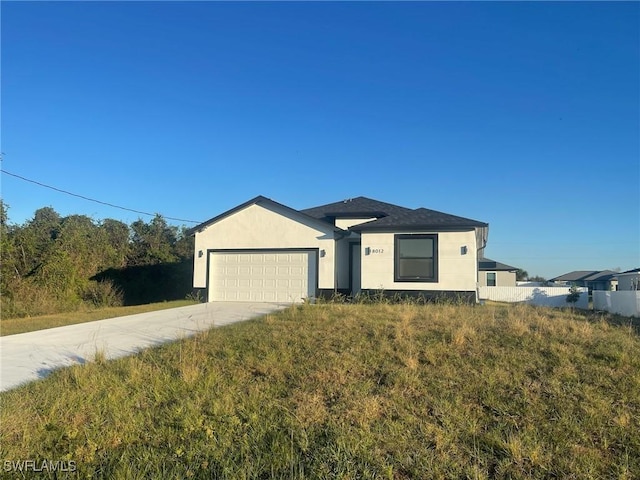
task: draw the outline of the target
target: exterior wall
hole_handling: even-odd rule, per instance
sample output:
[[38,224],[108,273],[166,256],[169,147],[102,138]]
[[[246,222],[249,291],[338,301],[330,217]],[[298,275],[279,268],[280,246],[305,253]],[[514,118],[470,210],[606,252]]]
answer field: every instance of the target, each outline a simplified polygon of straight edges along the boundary
[[326,228],[302,217],[293,219],[288,216],[290,212],[272,207],[267,208],[257,204],[253,204],[195,233],[194,277],[193,284],[195,288],[206,288],[207,260],[209,256],[206,250],[213,249],[267,249],[290,248],[318,248],[320,252],[318,272],[318,289],[333,289],[335,284],[335,266],[336,262],[334,233],[330,225]]
[[[640,289],[639,284],[640,286],[640,272],[635,273],[618,274],[618,291],[623,291],[636,290]],[[636,288],[633,288],[635,284]]]
[[[450,291],[476,291],[477,281],[477,258],[476,235],[474,230],[459,232],[429,232],[425,231],[407,232],[401,233],[428,234],[438,234],[438,282],[394,282],[394,254],[395,240],[394,233],[362,233],[362,289],[375,290],[397,290]],[[467,246],[467,254],[462,254],[462,246]],[[370,253],[367,256],[367,247]]]
[[588,286],[591,290],[604,291],[611,291],[615,290],[618,283],[616,280],[611,280],[607,281],[600,281],[588,282]]
[[603,291],[593,291],[593,306],[594,310],[603,310],[620,315],[632,317],[640,317],[640,291],[615,291],[611,292]]
[[373,217],[369,218],[336,218],[335,222],[335,226],[346,230],[347,229],[352,226],[367,222],[375,219],[377,217]]
[[496,286],[516,286],[516,273],[507,271],[487,271],[483,270],[479,272],[479,286],[487,286],[487,281],[486,277],[488,272],[496,273]]

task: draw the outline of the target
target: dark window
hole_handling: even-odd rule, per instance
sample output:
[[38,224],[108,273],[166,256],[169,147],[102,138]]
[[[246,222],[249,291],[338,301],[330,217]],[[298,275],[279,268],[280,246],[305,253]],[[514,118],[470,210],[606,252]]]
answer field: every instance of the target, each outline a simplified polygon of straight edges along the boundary
[[487,272],[486,275],[486,282],[487,286],[496,286],[496,273],[494,272]]
[[437,235],[407,235],[395,235],[395,281],[437,282]]

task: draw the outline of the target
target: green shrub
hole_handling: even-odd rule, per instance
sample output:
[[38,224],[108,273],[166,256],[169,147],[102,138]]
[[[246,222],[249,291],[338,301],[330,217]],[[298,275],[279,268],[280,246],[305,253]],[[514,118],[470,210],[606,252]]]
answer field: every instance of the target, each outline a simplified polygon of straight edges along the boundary
[[90,281],[83,291],[83,300],[88,303],[97,308],[102,307],[106,307],[123,306],[123,293],[111,280],[104,280],[102,281]]
[[570,304],[572,308],[579,299],[582,292],[579,291],[577,286],[573,284],[570,288],[569,293],[566,298],[566,302]]

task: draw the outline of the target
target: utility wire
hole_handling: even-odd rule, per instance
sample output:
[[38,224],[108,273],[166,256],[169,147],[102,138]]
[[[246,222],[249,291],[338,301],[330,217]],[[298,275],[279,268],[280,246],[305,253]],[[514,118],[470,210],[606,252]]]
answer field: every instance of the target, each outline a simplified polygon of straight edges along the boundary
[[[91,198],[64,190],[15,174],[2,169],[1,172],[3,173],[22,180],[28,182],[59,192],[93,202],[115,208],[148,216],[155,216],[156,214],[141,211],[120,206]],[[203,222],[171,217],[163,216],[166,220],[171,220],[198,224]]]

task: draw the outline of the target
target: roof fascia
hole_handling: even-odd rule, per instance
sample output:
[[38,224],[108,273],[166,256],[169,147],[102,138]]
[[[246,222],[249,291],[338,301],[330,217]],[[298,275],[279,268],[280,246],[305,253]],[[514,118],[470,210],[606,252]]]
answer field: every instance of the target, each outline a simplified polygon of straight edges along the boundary
[[506,267],[495,266],[494,268],[484,267],[479,267],[478,270],[481,271],[502,271],[513,272],[517,272],[518,269],[513,267],[505,268]]
[[[420,224],[403,227],[384,227],[376,226],[374,221],[356,225],[349,227],[349,231],[353,231],[367,233],[381,233],[400,232],[425,231],[450,232],[459,231],[473,231],[480,226],[478,225],[443,226],[439,225]],[[482,226],[489,226],[487,224]]]

